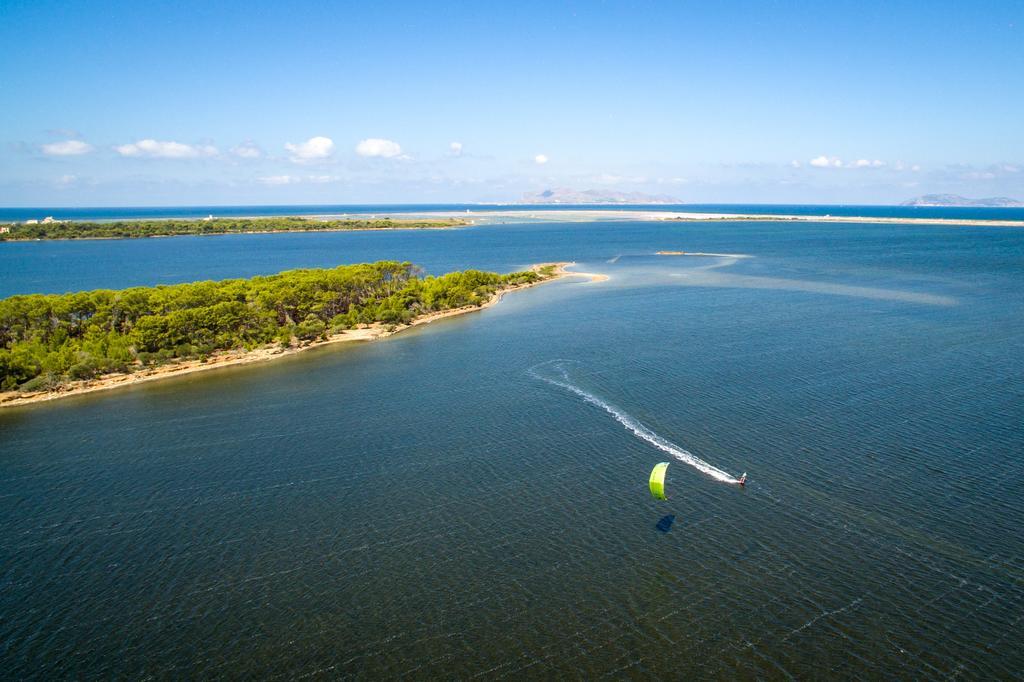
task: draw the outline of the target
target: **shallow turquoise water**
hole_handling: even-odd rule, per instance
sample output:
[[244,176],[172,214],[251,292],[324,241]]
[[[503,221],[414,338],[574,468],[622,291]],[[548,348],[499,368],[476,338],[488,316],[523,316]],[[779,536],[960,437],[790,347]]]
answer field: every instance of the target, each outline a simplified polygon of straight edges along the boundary
[[[388,257],[413,260],[436,272],[469,266],[508,270],[539,260],[578,260],[578,270],[608,273],[609,282],[563,281],[511,295],[493,309],[427,326],[377,344],[320,350],[259,367],[226,369],[110,393],[0,412],[0,649],[8,676],[123,677],[531,677],[1015,677],[1024,663],[1018,640],[1024,605],[1024,465],[1024,233],[1011,230],[738,223],[709,226],[601,223],[492,227],[450,232],[244,236],[85,243],[0,244],[5,293],[230,276]],[[544,378],[559,376],[717,468],[752,479],[746,490],[723,484],[633,435],[610,413]],[[650,500],[645,483],[653,463],[670,460],[667,503]],[[655,257],[653,250],[678,249],[751,255],[747,259]]]

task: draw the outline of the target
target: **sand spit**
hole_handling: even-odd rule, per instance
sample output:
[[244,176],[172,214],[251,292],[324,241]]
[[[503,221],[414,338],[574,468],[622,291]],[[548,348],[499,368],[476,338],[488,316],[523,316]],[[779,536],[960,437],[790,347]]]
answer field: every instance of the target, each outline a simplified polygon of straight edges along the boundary
[[770,222],[814,222],[913,225],[1013,227],[1024,227],[1024,220],[991,220],[936,218],[804,215],[706,213],[605,208],[574,210],[529,210],[442,212],[424,212],[407,215],[416,218],[436,217],[461,218],[474,224],[483,225],[521,220],[558,222],[633,221],[655,222],[664,221],[688,222],[745,221]]
[[611,278],[606,274],[577,272],[569,272],[564,275],[559,276],[570,276],[587,277],[593,282],[602,282],[607,281]]
[[667,256],[709,257],[736,258],[751,258],[751,255],[741,254],[713,253],[709,252],[692,252],[668,250],[662,250],[664,251],[659,251],[654,255]]
[[534,264],[530,269],[536,271],[550,265],[556,266],[552,277],[536,282],[514,286],[498,291],[487,301],[479,306],[468,306],[421,315],[407,325],[387,325],[379,323],[345,331],[306,345],[283,349],[276,345],[270,345],[249,351],[230,351],[212,355],[205,361],[192,359],[130,373],[119,373],[82,381],[69,382],[57,390],[31,393],[12,391],[0,393],[0,408],[19,406],[86,394],[225,367],[251,364],[285,357],[331,344],[380,340],[414,327],[431,323],[437,320],[482,310],[499,303],[506,294],[569,277],[588,277],[592,282],[608,280],[606,275],[568,271],[573,262]]

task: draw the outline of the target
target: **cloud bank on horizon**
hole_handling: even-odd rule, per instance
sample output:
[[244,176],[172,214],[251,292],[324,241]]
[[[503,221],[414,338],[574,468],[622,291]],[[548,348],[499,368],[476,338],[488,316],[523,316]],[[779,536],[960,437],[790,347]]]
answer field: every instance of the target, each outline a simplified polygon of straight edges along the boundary
[[[691,202],[893,202],[921,193],[1024,196],[1024,136],[1019,134],[1019,112],[1024,110],[1024,6],[1011,2],[986,5],[938,4],[927,13],[878,1],[806,12],[794,7],[681,6],[655,1],[640,14],[624,3],[564,7],[528,0],[512,6],[454,6],[444,13],[410,1],[355,8],[300,2],[254,15],[242,3],[204,4],[186,0],[170,8],[61,6],[62,22],[43,22],[47,1],[4,8],[0,38],[18,46],[0,64],[5,107],[0,107],[0,201],[13,204],[506,201],[546,187],[608,187],[673,196]],[[389,32],[353,32],[336,41],[338,26],[385,26]],[[844,26],[844,51],[831,50],[828,37],[836,25]],[[258,39],[273,29],[275,41]]]

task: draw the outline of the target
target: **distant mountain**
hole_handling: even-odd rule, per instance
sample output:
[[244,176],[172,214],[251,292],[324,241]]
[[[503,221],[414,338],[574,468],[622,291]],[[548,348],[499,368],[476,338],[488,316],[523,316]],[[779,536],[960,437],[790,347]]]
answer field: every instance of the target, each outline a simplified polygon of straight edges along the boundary
[[566,188],[555,188],[533,193],[525,193],[518,203],[525,204],[666,204],[681,203],[677,198],[665,195],[650,195],[638,192],[621,192],[606,190],[597,190],[593,189],[580,191]]
[[1024,202],[1005,197],[996,197],[976,199],[970,199],[962,196],[950,194],[928,194],[903,202],[900,206],[934,206],[967,207],[1024,207]]

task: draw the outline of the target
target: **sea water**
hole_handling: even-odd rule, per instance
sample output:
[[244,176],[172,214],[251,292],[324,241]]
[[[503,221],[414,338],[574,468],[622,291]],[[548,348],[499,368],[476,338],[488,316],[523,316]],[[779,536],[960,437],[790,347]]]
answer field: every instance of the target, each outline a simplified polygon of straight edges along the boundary
[[[577,270],[610,275],[605,283],[573,278],[516,293],[481,313],[443,320],[377,343],[320,349],[264,365],[217,370],[95,395],[0,411],[0,646],[6,675],[48,677],[511,677],[1014,677],[1024,665],[1018,642],[1024,602],[1024,233],[1013,229],[821,224],[600,222],[502,225],[447,231],[248,235],[113,241],[0,243],[2,294],[233,277],[386,258],[415,261],[434,273],[469,267],[507,271],[538,261],[575,260]],[[669,461],[666,502],[651,500],[646,479],[658,461]],[[705,251],[747,258],[655,256],[657,250]],[[713,472],[673,456],[659,442],[687,452]],[[715,476],[749,474],[746,490]]]

